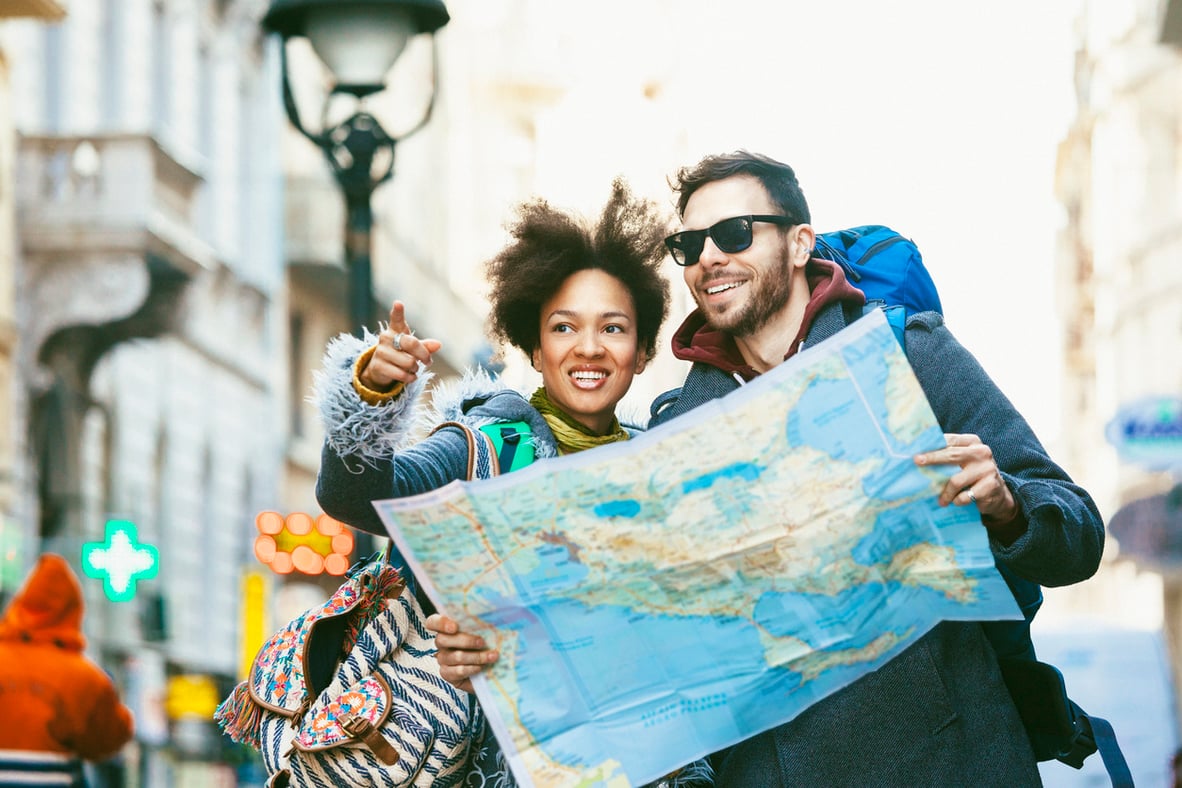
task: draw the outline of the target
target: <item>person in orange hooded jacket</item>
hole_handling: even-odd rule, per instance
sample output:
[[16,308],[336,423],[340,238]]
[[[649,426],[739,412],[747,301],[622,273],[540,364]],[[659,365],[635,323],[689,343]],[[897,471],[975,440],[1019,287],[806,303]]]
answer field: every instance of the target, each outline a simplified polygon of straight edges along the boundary
[[85,640],[82,630],[83,602],[79,579],[62,556],[47,553],[42,556],[0,619],[0,785],[41,785],[50,773],[59,781],[54,785],[83,785],[81,760],[98,761],[116,754],[133,734],[133,714],[121,702],[111,678],[84,654]]

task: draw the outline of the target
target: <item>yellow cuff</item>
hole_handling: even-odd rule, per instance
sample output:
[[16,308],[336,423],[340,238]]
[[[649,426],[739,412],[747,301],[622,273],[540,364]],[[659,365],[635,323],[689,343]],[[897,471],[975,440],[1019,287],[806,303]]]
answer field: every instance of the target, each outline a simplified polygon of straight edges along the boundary
[[366,386],[361,382],[360,373],[368,364],[377,348],[375,345],[367,350],[359,356],[353,367],[352,385],[363,401],[370,405],[382,405],[392,400],[402,393],[405,384],[397,381],[388,391],[377,391]]

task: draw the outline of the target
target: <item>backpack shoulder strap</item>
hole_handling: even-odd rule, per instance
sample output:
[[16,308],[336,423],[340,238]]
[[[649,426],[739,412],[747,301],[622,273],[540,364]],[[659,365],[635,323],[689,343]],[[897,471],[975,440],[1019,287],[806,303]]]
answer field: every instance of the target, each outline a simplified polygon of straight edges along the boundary
[[495,422],[481,426],[478,432],[490,438],[497,461],[497,466],[500,473],[507,473],[529,465],[534,461],[534,449],[531,425],[523,420],[514,422]]
[[431,430],[431,434],[445,427],[457,428],[465,436],[468,446],[467,480],[475,480],[492,478],[500,473],[499,463],[491,440],[488,435],[478,430],[474,430],[459,421],[449,421],[438,424]]
[[880,299],[868,299],[863,307],[862,314],[867,314],[876,309],[881,308],[886,316],[888,323],[891,327],[900,346],[906,350],[905,333],[907,314],[906,307],[902,305],[888,305]]
[[1063,676],[1056,667],[1025,657],[998,659],[1001,674],[1025,728],[1037,761],[1057,760],[1076,769],[1082,768],[1086,759],[1094,753],[1099,752],[1113,788],[1130,788],[1134,785],[1129,768],[1111,725],[1107,720],[1084,712],[1079,706],[1068,698]]
[[1117,740],[1111,724],[1105,719],[1090,715],[1080,715],[1087,719],[1097,749],[1114,788],[1134,788],[1134,783],[1130,769]]

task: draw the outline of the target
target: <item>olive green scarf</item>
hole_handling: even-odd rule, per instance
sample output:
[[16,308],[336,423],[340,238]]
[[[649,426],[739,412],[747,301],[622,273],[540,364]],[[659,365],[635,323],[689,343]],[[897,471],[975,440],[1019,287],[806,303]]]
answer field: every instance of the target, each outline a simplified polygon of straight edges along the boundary
[[596,435],[551,402],[544,388],[540,386],[530,398],[530,404],[542,415],[556,438],[559,453],[564,455],[590,448],[628,439],[628,434],[614,417],[608,435]]

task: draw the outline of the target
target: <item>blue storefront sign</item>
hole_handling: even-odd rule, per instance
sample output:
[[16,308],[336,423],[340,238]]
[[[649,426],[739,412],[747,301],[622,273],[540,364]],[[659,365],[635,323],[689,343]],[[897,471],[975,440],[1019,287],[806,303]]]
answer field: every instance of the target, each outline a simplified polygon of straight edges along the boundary
[[1106,428],[1106,438],[1116,448],[1121,460],[1155,471],[1182,471],[1182,397],[1159,396],[1143,398],[1121,407]]

